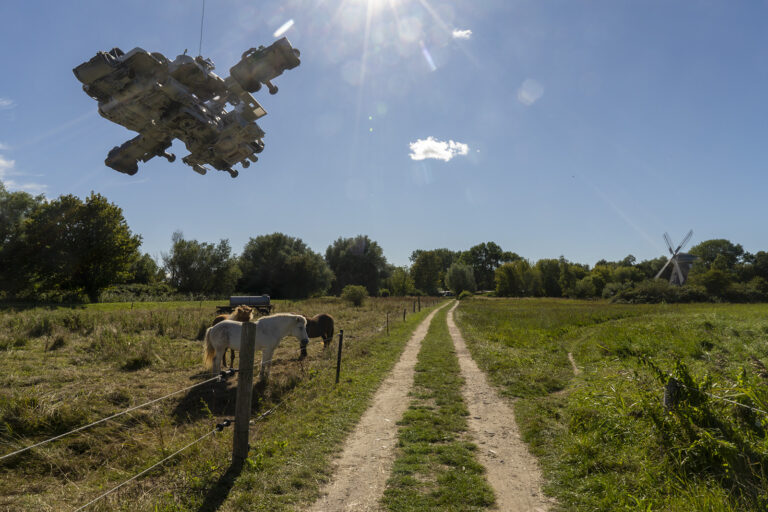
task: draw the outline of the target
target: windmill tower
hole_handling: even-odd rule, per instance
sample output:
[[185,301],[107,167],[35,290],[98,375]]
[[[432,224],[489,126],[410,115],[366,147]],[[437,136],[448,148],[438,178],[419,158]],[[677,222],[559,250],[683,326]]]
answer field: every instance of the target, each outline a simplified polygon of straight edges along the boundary
[[687,244],[692,236],[693,232],[691,229],[676,248],[677,249],[673,249],[673,244],[668,234],[664,232],[664,238],[671,256],[668,261],[656,275],[655,279],[661,278],[668,266],[672,266],[669,282],[674,285],[681,286],[685,283],[689,272],[697,256],[680,252],[683,247]]

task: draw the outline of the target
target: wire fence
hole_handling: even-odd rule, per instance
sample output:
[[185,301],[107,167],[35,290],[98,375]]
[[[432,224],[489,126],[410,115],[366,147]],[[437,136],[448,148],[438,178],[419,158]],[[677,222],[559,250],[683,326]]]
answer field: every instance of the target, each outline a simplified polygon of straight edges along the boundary
[[[215,376],[138,405],[133,406],[98,420],[44,440],[24,447],[0,456],[1,461],[56,441],[73,434],[84,431],[97,425],[107,422],[134,411],[144,408],[185,392],[210,383],[224,381],[241,370],[231,368],[219,371]],[[78,512],[85,509],[175,457],[186,450],[233,424],[234,420],[227,419],[216,425],[216,427],[157,462],[101,494],[73,511]],[[269,409],[251,417],[249,423],[254,424],[263,420],[288,403],[295,397],[298,386],[295,386],[286,393],[281,395],[278,403]],[[269,360],[256,362],[249,371],[254,371],[257,367],[287,359],[278,357],[274,357]],[[321,359],[317,362],[324,368],[331,367],[332,360]],[[434,306],[441,301],[437,300],[431,303],[419,304],[417,308]],[[400,310],[387,312],[387,328],[390,321],[390,314],[399,314]],[[346,339],[362,339],[365,337],[345,334]],[[406,317],[406,310],[402,309],[403,321]],[[417,307],[414,301],[414,313]]]
[[142,404],[130,407],[122,411],[67,432],[28,446],[7,454],[0,456],[0,460],[2,460],[38,447],[42,446],[70,435],[87,429],[131,412],[148,406],[173,396],[195,388],[211,382],[220,380],[234,374],[234,371],[227,370],[214,377],[165,395]]

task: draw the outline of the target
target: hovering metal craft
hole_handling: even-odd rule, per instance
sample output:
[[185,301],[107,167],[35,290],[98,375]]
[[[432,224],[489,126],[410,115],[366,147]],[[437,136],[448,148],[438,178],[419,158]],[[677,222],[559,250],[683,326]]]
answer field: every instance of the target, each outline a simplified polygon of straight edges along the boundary
[[680,252],[683,246],[687,244],[692,236],[693,232],[691,229],[683,239],[676,249],[673,249],[672,241],[668,234],[664,232],[664,238],[671,256],[667,262],[657,274],[654,279],[660,278],[664,273],[668,266],[672,265],[672,270],[669,279],[670,284],[681,286],[685,283],[689,272],[697,256]]
[[205,174],[209,165],[234,177],[239,173],[231,167],[239,163],[244,169],[258,159],[256,155],[264,149],[263,137],[265,133],[255,121],[267,113],[250,93],[258,91],[264,83],[273,95],[279,90],[270,82],[286,70],[295,68],[300,64],[299,53],[285,37],[266,47],[251,48],[242,55],[241,60],[230,69],[230,76],[223,79],[213,73],[214,65],[209,59],[180,55],[172,62],[160,53],[150,53],[138,47],[126,53],[118,48],[102,52],[73,69],[85,92],[98,101],[98,111],[102,117],[138,132],[138,136],[111,150],[105,161],[106,165],[120,172],[132,175],[138,171],[138,161],[146,162],[157,155],[174,162],[176,156],[167,152],[174,138],[181,140],[190,153],[181,160],[200,174]]

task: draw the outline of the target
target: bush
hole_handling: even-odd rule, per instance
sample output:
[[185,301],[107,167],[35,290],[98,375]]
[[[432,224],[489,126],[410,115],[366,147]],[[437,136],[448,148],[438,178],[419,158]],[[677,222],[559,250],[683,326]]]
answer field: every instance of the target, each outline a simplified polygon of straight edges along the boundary
[[341,293],[341,298],[344,300],[349,302],[355,306],[360,306],[368,295],[368,291],[364,286],[358,285],[348,285],[344,287]]
[[462,300],[469,297],[472,297],[473,295],[472,293],[466,290],[464,290],[457,296],[458,300]]
[[[671,284],[667,281],[662,279],[651,279],[636,284],[617,293],[613,298],[613,302],[636,303],[656,303],[705,302],[711,299],[703,287],[695,285],[686,285],[679,287]],[[608,289],[610,285],[605,287]]]
[[613,298],[617,295],[623,291],[632,287],[632,285],[628,283],[618,283],[612,282],[605,285],[602,292],[602,298],[607,299]]
[[591,298],[597,296],[597,288],[593,280],[592,276],[588,276],[576,282],[574,286],[572,296],[578,298]]
[[388,297],[390,296],[390,292],[388,289],[384,288],[381,288],[379,292],[380,297]]

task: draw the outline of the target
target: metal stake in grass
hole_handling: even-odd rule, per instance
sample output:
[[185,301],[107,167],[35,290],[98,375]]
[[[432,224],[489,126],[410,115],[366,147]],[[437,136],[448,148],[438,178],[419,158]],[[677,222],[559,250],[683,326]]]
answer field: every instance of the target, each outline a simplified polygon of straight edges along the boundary
[[663,400],[663,404],[666,411],[668,412],[675,408],[678,402],[679,396],[680,387],[678,381],[674,377],[670,377],[666,384],[664,389]]
[[338,384],[340,377],[340,369],[342,356],[343,334],[343,330],[339,330],[339,342],[337,359],[336,376],[335,383]]

